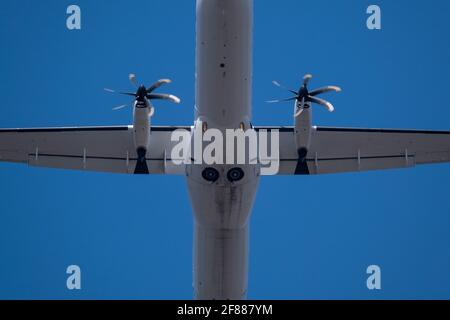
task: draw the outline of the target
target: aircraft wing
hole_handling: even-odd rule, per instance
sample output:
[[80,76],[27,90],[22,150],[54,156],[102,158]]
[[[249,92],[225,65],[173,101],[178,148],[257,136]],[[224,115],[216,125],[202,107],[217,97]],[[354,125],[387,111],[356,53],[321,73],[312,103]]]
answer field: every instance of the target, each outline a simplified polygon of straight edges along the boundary
[[[52,128],[14,129],[0,129],[0,161],[22,163],[33,166],[118,173],[134,173],[137,161],[137,156],[133,139],[133,126],[109,126],[107,127],[74,127]],[[184,129],[190,131],[190,127],[151,127],[150,145],[147,154],[147,166],[150,174],[184,174],[184,165],[174,166],[170,158],[172,147],[178,142],[171,142],[171,133],[177,129]]]
[[450,162],[450,131],[432,131],[410,130],[380,129],[349,128],[315,127],[312,133],[310,148],[305,161],[298,160],[293,127],[258,127],[257,130],[264,129],[278,129],[280,137],[280,166],[278,174],[293,175],[321,174],[375,170],[412,167],[416,165],[446,162]]

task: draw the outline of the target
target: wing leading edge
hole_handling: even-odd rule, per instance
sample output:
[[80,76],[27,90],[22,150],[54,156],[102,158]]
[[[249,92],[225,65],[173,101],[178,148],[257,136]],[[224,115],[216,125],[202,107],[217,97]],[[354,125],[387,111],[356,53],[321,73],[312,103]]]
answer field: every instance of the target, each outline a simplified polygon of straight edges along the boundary
[[257,130],[265,129],[269,130],[278,129],[280,137],[280,167],[278,175],[291,175],[324,174],[346,172],[352,172],[411,167],[422,164],[450,162],[450,131],[399,130],[393,129],[336,128],[330,127],[314,127],[312,132],[311,143],[306,159],[303,161],[298,158],[293,127],[258,127]]
[[[32,166],[119,173],[135,173],[137,161],[137,155],[134,144],[132,126],[109,126],[107,127],[75,127],[53,128],[11,129],[0,129],[0,161],[22,163],[28,164]],[[190,130],[190,127],[152,127],[151,132],[149,149],[147,155],[147,166],[150,174],[180,174],[184,173],[184,166],[171,166],[170,151],[175,142],[171,142],[171,134],[174,130],[181,129]]]

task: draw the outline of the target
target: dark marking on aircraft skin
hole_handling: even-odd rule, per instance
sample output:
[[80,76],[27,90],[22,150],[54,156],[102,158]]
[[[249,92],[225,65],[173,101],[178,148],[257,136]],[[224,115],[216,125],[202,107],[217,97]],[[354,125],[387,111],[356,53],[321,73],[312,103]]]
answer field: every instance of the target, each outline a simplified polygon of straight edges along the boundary
[[277,130],[280,132],[294,132],[294,128],[292,127],[266,127],[256,126],[252,128],[257,132],[258,132],[261,130],[267,130],[265,131],[270,132],[273,130]]
[[209,182],[215,182],[219,179],[220,175],[218,171],[214,168],[210,167],[206,167],[202,172],[202,178]]
[[[327,158],[309,159],[305,159],[306,162],[321,161],[327,161],[348,160],[358,160],[358,157],[337,157],[333,158]],[[361,156],[359,159],[363,160],[368,159],[379,159],[400,158],[406,158],[406,155],[389,155],[387,156]],[[280,161],[289,161],[293,162],[294,161],[298,161],[298,159],[280,159]],[[415,158],[415,155],[408,155],[408,159],[413,158]]]
[[322,127],[318,127],[317,126],[316,131],[331,132],[351,132],[374,133],[395,133],[418,134],[450,134],[450,131],[445,131],[423,130],[419,130],[397,129],[377,129],[355,128],[344,128]]
[[297,151],[298,156],[297,163],[295,171],[295,175],[309,175],[310,173],[307,162],[306,157],[308,153],[308,152],[307,148],[299,148]]
[[310,174],[308,166],[307,161],[303,160],[298,160],[297,163],[295,171],[295,175],[308,175]]
[[243,179],[245,175],[244,171],[240,168],[239,167],[235,167],[235,168],[230,169],[227,174],[227,177],[230,182],[235,182],[239,181]]
[[151,126],[150,129],[151,131],[170,132],[175,131],[179,129],[183,129],[189,131],[191,130],[191,127],[189,126],[158,126]]
[[[100,126],[98,127],[71,127],[37,128],[10,128],[0,129],[0,133],[25,133],[29,132],[33,133],[46,132],[70,132],[109,131],[126,131],[132,128],[128,126]],[[353,128],[316,127],[315,130],[325,132],[345,132],[380,133],[398,133],[421,134],[432,134],[441,135],[443,134],[450,135],[450,131],[419,130],[386,129],[375,129]],[[163,132],[169,132],[181,129],[191,131],[191,126],[152,126],[150,131]],[[256,131],[265,130],[269,131],[273,130],[277,130],[280,132],[294,132],[294,127],[283,127],[269,126],[265,127],[259,126],[252,128]]]
[[308,153],[308,152],[307,148],[303,147],[297,150],[298,158],[302,160],[303,161],[305,160]]
[[147,166],[146,155],[147,151],[146,149],[141,147],[142,148],[138,148],[137,151],[138,157],[135,169],[134,174],[149,174],[148,165]]
[[[350,132],[373,133],[394,133],[417,134],[443,135],[442,134],[450,135],[450,131],[428,130],[419,130],[397,129],[381,129],[359,128],[350,128],[328,127],[315,127],[314,129],[318,132],[322,131],[323,132]],[[279,132],[294,132],[294,127],[290,126],[277,127],[275,126],[256,126],[253,128],[257,131],[264,129],[270,132],[272,130],[279,130]]]
[[[127,131],[132,129],[132,127],[126,126],[101,126],[97,127],[52,127],[44,128],[12,128],[0,129],[0,133],[29,133],[52,132],[86,132],[109,131]],[[161,132],[172,132],[179,129],[182,129],[190,131],[192,127],[188,126],[152,126],[150,131]]]
[[[77,158],[81,159],[85,158],[87,159],[108,160],[121,160],[125,161],[128,159],[125,157],[116,157],[94,156],[88,156],[84,157],[83,155],[74,155],[54,154],[38,153],[39,158],[40,157],[51,157],[72,158]],[[150,158],[146,157],[147,162],[148,161],[170,161],[173,159],[169,158]],[[27,155],[30,157],[35,157],[36,155],[35,153],[31,153]],[[139,159],[137,158],[130,158],[127,160],[132,161],[136,161]]]
[[18,128],[4,129],[0,129],[0,133],[4,132],[21,133],[28,133],[51,132],[71,132],[104,131],[126,131],[129,129],[128,126],[108,126],[103,127],[66,127],[44,128],[23,128],[25,129]]

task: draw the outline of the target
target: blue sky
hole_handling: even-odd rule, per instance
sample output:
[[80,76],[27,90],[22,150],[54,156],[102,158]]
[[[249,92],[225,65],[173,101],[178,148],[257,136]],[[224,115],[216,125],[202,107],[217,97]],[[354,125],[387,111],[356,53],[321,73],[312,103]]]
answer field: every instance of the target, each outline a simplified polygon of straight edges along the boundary
[[[249,298],[303,299],[342,298],[371,299],[390,298],[450,298],[450,165],[443,164],[404,170],[323,176],[292,177],[263,177],[251,219]],[[0,168],[0,298],[125,298],[188,299],[192,297],[192,216],[184,177],[150,176],[142,177],[44,169],[1,163]],[[285,94],[270,84],[275,79],[295,88],[306,72],[314,74],[312,87],[330,84],[342,85],[343,93],[330,97],[337,110],[332,115],[319,108],[314,112],[314,125],[388,127],[450,130],[450,47],[448,17],[450,1],[434,0],[432,6],[420,1],[319,0],[315,1],[284,0],[280,1],[255,1],[253,123],[260,125],[291,125],[291,105],[267,105],[264,100],[281,97]],[[127,102],[124,98],[104,93],[102,87],[128,89],[127,73],[134,71],[145,84],[166,76],[175,81],[166,89],[184,99],[181,105],[159,102],[154,119],[155,124],[192,124],[194,102],[195,2],[176,0],[26,1],[2,1],[0,13],[0,127],[15,127],[130,124],[131,111],[112,112],[111,107]],[[70,31],[65,28],[66,9],[69,4],[78,4],[82,11],[82,31]],[[378,4],[382,10],[382,31],[370,31],[365,27],[366,9],[369,4]],[[382,291],[367,291],[365,269],[373,263],[382,268]],[[66,266],[76,264],[82,268],[82,291],[66,290]]]

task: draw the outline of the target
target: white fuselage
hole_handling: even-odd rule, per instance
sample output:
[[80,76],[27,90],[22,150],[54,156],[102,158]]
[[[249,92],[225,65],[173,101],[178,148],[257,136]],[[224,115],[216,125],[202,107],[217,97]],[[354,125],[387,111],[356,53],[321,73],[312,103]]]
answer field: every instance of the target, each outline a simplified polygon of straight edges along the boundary
[[[194,242],[194,289],[196,299],[241,299],[246,298],[248,265],[248,238],[249,220],[259,180],[259,173],[256,165],[215,164],[210,166],[202,164],[194,164],[187,167],[187,181],[195,219]],[[196,97],[195,116],[196,124],[193,131],[215,128],[220,130],[242,128],[246,130],[251,126],[252,58],[253,0],[197,0],[196,43]],[[216,181],[207,181],[202,174],[206,168],[213,168],[220,174]],[[245,175],[241,180],[232,182],[227,175],[232,168],[239,168]]]

